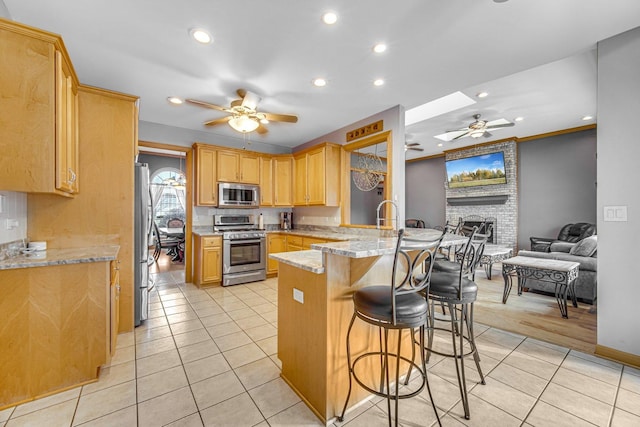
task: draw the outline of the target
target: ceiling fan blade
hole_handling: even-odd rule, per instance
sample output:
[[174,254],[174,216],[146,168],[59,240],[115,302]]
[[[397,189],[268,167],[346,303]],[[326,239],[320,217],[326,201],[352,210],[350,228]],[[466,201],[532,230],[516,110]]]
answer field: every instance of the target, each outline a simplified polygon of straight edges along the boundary
[[410,147],[414,147],[420,145],[419,143],[415,142],[409,142],[411,143],[406,143],[405,146]]
[[234,116],[227,116],[225,117],[211,120],[203,123],[206,126],[214,126],[220,124],[222,124],[227,122]]
[[483,135],[486,138],[492,137],[493,136],[490,132],[489,133],[486,129]]
[[228,112],[228,109],[224,107],[209,103],[202,101],[191,99],[186,99],[187,102],[196,105],[216,110]]
[[245,89],[239,88],[236,92],[240,98],[244,98],[246,95],[247,91]]
[[445,133],[456,132],[465,132],[469,131],[469,129],[467,126],[466,128],[462,128],[453,130],[446,130]]
[[284,122],[295,123],[298,121],[298,117],[294,115],[277,114],[269,113],[261,113],[263,114],[267,120],[272,121]]
[[468,136],[471,132],[471,130],[468,130],[463,133],[451,139],[451,141],[452,141]]
[[257,106],[261,99],[257,94],[247,91],[245,91],[245,94],[242,100],[241,106],[242,104],[242,106],[251,110],[256,110]]
[[258,128],[256,130],[257,133],[263,135],[267,133],[268,131],[268,130],[263,124],[259,124]]
[[505,124],[499,124],[487,126],[486,129],[490,130],[511,127],[515,126],[515,124],[513,123],[507,123]]
[[423,148],[409,147],[408,146],[408,150],[413,150],[422,152],[423,151],[425,150]]

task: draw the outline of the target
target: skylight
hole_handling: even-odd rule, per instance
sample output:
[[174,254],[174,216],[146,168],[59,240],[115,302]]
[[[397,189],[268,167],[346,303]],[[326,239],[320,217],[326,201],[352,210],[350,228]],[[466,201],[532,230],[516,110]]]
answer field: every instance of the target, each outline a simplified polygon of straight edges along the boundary
[[465,107],[477,103],[472,99],[459,91],[453,93],[405,111],[405,127],[437,116]]

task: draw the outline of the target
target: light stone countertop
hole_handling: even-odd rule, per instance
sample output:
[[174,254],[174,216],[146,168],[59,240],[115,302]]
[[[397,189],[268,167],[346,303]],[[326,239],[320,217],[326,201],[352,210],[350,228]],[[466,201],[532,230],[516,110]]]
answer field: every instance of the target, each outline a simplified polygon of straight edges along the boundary
[[317,250],[302,250],[304,251],[287,252],[277,253],[269,255],[270,258],[289,265],[317,274],[321,274],[325,272],[325,268],[323,264],[323,253]]
[[45,251],[22,254],[16,257],[7,259],[0,261],[0,270],[28,268],[72,264],[95,262],[111,261],[117,259],[117,257],[120,247],[116,245],[111,245],[107,246],[85,247],[78,248],[48,249]]
[[[394,254],[397,240],[395,237],[383,238],[373,238],[365,236],[358,236],[360,240],[347,241],[313,244],[311,246],[312,250],[280,253],[270,255],[271,258],[299,268],[320,274],[324,272],[323,257],[323,253],[354,258],[362,258]],[[407,232],[407,236],[425,239],[435,239],[440,235],[440,231],[428,229],[413,229]],[[451,235],[445,235],[442,245],[445,247],[464,244],[467,240],[465,236]]]

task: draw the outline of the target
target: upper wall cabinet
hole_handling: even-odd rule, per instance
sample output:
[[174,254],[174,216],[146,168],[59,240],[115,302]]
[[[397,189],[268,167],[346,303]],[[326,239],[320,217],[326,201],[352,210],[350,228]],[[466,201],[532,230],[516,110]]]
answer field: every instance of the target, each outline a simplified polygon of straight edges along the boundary
[[195,171],[196,175],[195,198],[195,204],[198,206],[217,206],[217,190],[216,186],[217,172],[217,153],[215,149],[210,146],[199,144],[194,144],[195,154]]
[[263,156],[260,160],[260,190],[261,206],[292,206],[292,175],[293,159],[291,155],[277,155],[272,157]]
[[51,193],[68,196],[78,192],[78,81],[61,38],[54,34],[0,18],[0,93],[2,97],[0,104],[0,147],[3,153],[0,159],[0,190],[34,193]]
[[294,169],[293,205],[298,206],[339,206],[340,198],[340,159],[341,155],[340,146],[335,144],[325,143],[294,154]]
[[225,182],[238,182],[243,183],[258,184],[260,180],[260,160],[258,155],[247,153],[220,150],[218,153],[218,181]]

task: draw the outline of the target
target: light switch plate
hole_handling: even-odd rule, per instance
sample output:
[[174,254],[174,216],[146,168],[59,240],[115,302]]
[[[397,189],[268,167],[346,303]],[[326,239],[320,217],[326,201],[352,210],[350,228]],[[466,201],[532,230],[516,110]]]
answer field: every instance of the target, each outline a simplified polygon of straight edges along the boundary
[[627,205],[623,206],[604,206],[604,222],[627,222]]
[[298,303],[304,304],[304,294],[301,290],[294,288],[293,291],[293,298],[294,300],[300,302]]

